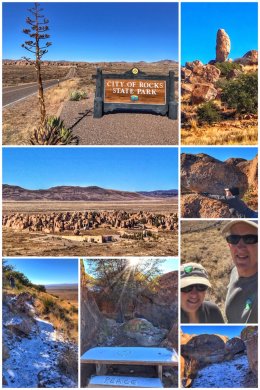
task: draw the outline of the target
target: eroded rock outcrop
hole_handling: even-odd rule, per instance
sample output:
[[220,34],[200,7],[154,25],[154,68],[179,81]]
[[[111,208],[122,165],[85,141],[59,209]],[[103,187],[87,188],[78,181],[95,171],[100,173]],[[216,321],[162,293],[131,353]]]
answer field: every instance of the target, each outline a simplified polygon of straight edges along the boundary
[[224,29],[219,29],[217,33],[216,50],[216,62],[224,62],[226,61],[229,54],[230,53],[231,45],[230,39],[228,35],[225,31]]
[[239,168],[236,164],[232,164],[218,160],[204,153],[194,155],[182,153],[181,158],[181,181],[182,191],[186,190],[199,193],[204,192],[220,195],[224,195],[224,189],[227,187],[239,187],[241,197],[248,187],[248,180],[246,174],[242,171]]
[[216,335],[204,334],[200,334],[202,335],[195,336],[184,345],[182,345],[182,350],[181,352],[184,357],[192,358],[196,360],[199,364],[212,363],[223,361],[225,358],[226,351],[225,348],[225,343],[222,338]]
[[150,322],[145,319],[136,318],[131,320],[127,322],[123,325],[123,329],[127,336],[137,341],[138,345],[143,346],[159,346],[161,342],[167,334],[167,330],[162,328],[154,327]]
[[258,327],[250,326],[246,326],[241,333],[241,337],[244,341],[246,345],[246,347],[247,355],[250,367],[253,373],[257,376],[258,376]]

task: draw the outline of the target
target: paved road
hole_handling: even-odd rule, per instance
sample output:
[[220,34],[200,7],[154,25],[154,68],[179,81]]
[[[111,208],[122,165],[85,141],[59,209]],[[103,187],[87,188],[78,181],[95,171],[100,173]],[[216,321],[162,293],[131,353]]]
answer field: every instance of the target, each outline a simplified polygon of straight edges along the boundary
[[[30,84],[18,86],[9,87],[5,87],[3,88],[2,97],[2,102],[3,107],[5,107],[14,103],[38,92],[38,84],[36,83],[30,83]],[[54,79],[56,80],[51,80],[43,82],[44,89],[46,89],[57,84],[58,80]]]

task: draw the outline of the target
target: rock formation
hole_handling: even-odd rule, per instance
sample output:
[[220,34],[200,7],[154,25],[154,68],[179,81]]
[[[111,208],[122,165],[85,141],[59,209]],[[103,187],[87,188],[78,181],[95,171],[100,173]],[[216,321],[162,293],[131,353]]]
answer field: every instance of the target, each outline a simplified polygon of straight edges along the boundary
[[247,355],[250,367],[253,373],[257,376],[258,376],[258,327],[250,326],[246,326],[241,333],[241,337],[244,341],[246,345],[246,347]]
[[182,343],[182,348],[181,350],[182,356],[195,359],[199,364],[212,363],[223,361],[225,358],[226,351],[225,348],[225,343],[222,338],[216,335],[204,334],[200,334],[202,335],[195,336],[184,345]]
[[224,195],[224,188],[229,187],[239,187],[241,195],[241,197],[248,188],[248,180],[246,174],[239,169],[239,165],[231,164],[229,159],[228,162],[223,162],[203,153],[194,155],[182,153],[181,158],[181,181],[182,191],[186,190],[199,193],[204,192],[221,195]]
[[140,211],[139,213],[120,211],[103,211],[99,212],[93,211],[86,211],[84,212],[46,213],[36,214],[17,213],[3,216],[2,222],[3,226],[17,230],[25,230],[34,232],[53,233],[59,233],[67,231],[73,232],[77,235],[81,232],[94,229],[101,227],[108,227],[122,229],[132,229],[137,228],[141,229],[170,230],[178,230],[178,219],[177,214],[171,213],[158,215],[150,212],[144,212]]
[[127,336],[136,340],[139,346],[159,346],[161,342],[167,334],[167,330],[165,329],[154,327],[150,322],[145,319],[135,318],[123,324],[123,329]]
[[219,29],[217,33],[216,50],[216,62],[225,62],[230,52],[231,45],[229,36],[228,35],[225,31],[224,29]]

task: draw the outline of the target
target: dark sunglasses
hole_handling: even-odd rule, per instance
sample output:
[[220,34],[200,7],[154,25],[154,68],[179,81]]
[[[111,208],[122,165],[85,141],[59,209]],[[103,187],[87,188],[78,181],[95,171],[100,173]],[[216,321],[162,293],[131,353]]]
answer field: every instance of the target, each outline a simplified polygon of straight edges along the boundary
[[181,292],[188,293],[192,291],[193,289],[194,288],[195,288],[197,292],[203,292],[207,290],[208,288],[208,286],[201,284],[195,284],[182,288],[181,287]]
[[250,234],[246,235],[230,235],[226,237],[226,240],[229,244],[236,245],[239,243],[240,239],[242,239],[245,245],[246,244],[256,244],[258,241],[258,235]]

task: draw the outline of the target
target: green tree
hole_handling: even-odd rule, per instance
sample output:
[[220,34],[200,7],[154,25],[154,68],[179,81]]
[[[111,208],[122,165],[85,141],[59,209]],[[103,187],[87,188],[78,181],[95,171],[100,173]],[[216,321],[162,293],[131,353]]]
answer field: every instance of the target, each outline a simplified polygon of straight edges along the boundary
[[258,77],[257,72],[253,73],[245,74],[239,76],[237,79],[231,81],[224,86],[221,97],[221,100],[227,104],[231,108],[235,108],[238,113],[257,113],[258,103]]
[[39,3],[35,3],[34,7],[27,10],[33,15],[33,20],[29,17],[26,18],[26,22],[31,28],[22,29],[24,33],[29,36],[29,40],[25,41],[25,43],[21,46],[34,55],[34,60],[29,59],[31,58],[23,57],[28,61],[33,62],[36,70],[37,75],[38,91],[38,96],[40,111],[40,115],[41,125],[44,126],[45,121],[46,117],[46,113],[44,97],[41,70],[41,62],[42,56],[48,52],[47,48],[51,45],[51,42],[46,42],[42,45],[41,41],[43,41],[50,38],[50,34],[46,33],[49,29],[48,25],[49,21],[40,13],[44,10],[40,7]]
[[119,321],[124,321],[125,312],[129,308],[129,304],[134,306],[139,294],[144,290],[148,288],[151,289],[154,283],[156,283],[156,277],[161,274],[160,265],[163,261],[159,259],[140,260],[134,264],[129,257],[129,259],[90,259],[85,261],[87,265],[87,272],[94,276],[93,283],[93,288],[109,301],[115,304]]

